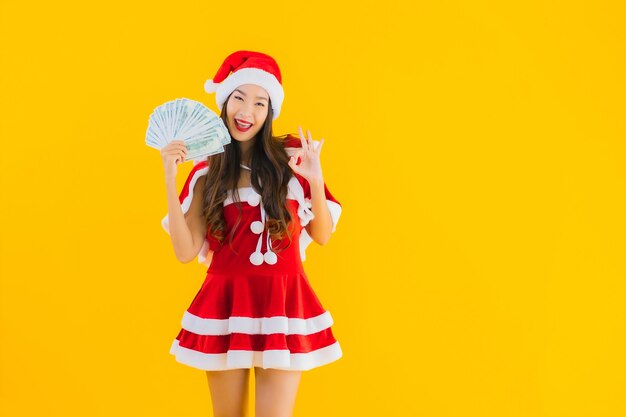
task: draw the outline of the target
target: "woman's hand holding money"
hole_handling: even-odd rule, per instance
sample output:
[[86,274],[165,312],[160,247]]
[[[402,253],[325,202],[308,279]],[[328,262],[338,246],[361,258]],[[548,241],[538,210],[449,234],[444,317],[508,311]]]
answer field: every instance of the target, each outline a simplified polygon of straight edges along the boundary
[[161,148],[161,154],[164,166],[165,174],[166,179],[171,178],[175,178],[177,174],[177,165],[183,162],[187,154],[187,149],[184,140],[173,140]]

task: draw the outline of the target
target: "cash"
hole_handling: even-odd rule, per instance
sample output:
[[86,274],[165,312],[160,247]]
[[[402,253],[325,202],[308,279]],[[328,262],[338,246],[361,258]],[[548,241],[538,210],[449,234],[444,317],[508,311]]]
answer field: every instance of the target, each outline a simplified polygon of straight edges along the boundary
[[188,153],[183,161],[201,159],[224,151],[224,145],[230,143],[231,139],[229,132],[223,121],[217,114],[200,102],[185,98],[179,98],[167,102],[155,108],[149,118],[146,136],[146,145],[159,150],[173,140],[184,140]]

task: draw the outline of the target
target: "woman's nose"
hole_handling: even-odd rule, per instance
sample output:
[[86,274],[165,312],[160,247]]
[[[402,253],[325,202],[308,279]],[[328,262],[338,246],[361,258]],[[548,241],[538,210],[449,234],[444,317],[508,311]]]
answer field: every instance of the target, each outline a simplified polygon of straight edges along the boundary
[[246,104],[246,105],[241,106],[239,110],[239,115],[240,113],[241,117],[247,117],[253,114],[253,106],[249,105]]

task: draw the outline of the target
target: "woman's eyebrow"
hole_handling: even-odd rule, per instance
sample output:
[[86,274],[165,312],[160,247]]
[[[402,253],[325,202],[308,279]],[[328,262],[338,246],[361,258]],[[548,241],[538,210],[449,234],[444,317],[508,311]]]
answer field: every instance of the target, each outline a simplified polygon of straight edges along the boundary
[[[245,96],[247,96],[244,92],[238,89],[235,89],[235,91],[237,91]],[[262,99],[267,101],[267,98],[259,96],[255,97],[258,99]]]

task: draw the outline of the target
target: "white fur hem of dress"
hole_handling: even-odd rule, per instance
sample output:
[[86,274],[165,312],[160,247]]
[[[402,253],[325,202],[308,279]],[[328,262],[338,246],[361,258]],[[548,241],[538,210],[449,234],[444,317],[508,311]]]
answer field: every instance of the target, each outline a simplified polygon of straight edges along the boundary
[[175,356],[177,362],[202,370],[222,370],[257,367],[287,370],[309,370],[338,360],[343,354],[338,341],[330,345],[308,353],[292,353],[288,350],[249,351],[245,350],[230,350],[226,353],[214,354],[208,354],[185,348],[180,346],[178,340],[174,339],[169,353]]

